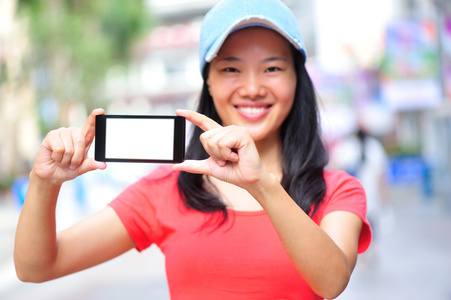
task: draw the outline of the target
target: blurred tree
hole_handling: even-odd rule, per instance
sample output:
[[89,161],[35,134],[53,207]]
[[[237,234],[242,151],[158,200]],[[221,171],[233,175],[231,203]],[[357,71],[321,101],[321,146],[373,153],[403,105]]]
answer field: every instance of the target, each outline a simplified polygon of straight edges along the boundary
[[[71,103],[83,103],[88,111],[96,107],[104,107],[105,101],[102,96],[102,85],[105,75],[112,66],[119,65],[126,66],[130,60],[132,46],[150,27],[151,23],[145,5],[145,0],[124,1],[120,0],[96,0],[92,1],[78,0],[18,0],[18,14],[27,22],[31,43],[30,55],[27,60],[25,68],[35,84],[37,100],[41,114],[41,128],[43,133],[65,122],[61,120],[59,108]],[[57,116],[51,116],[50,111],[56,112]]]

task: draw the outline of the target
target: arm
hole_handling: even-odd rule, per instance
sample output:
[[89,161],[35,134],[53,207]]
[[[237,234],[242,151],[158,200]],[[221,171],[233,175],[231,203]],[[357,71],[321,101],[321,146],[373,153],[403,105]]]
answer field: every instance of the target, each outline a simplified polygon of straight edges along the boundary
[[348,283],[356,262],[358,241],[363,221],[357,216],[349,212],[339,211],[331,213],[325,216],[319,227],[299,207],[285,191],[276,178],[270,175],[248,190],[262,206],[268,215],[278,234],[287,253],[302,276],[316,293],[328,299],[336,298],[345,288]]
[[234,184],[245,189],[256,199],[266,212],[278,234],[287,253],[298,271],[316,293],[326,298],[335,298],[344,290],[348,282],[356,261],[358,241],[362,224],[361,219],[354,214],[340,211],[331,213],[325,216],[320,226],[313,222],[309,216],[301,209],[285,191],[275,176],[267,171],[262,165],[255,145],[248,131],[244,128],[230,126],[223,128],[210,119],[206,117],[193,112],[180,111],[177,113],[205,131],[201,137],[202,144],[210,157],[202,161],[187,161],[172,168],[178,170],[209,175],[221,180]]
[[16,270],[19,279],[26,281],[41,282],[69,274],[89,267],[107,260],[133,247],[133,243],[127,233],[119,219],[111,208],[107,208],[95,215],[58,234],[56,232],[55,209],[59,192],[63,182],[74,178],[89,171],[106,167],[105,163],[96,162],[86,155],[95,135],[95,116],[104,110],[95,110],[90,116],[82,129],[72,128],[67,129],[63,128],[49,133],[43,141],[36,155],[35,161],[30,176],[29,186],[26,198],[17,227],[14,254]]

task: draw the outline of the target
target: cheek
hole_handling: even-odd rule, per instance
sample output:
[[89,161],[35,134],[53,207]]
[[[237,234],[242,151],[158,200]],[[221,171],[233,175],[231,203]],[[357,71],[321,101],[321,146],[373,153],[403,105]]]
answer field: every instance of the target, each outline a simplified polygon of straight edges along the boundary
[[213,100],[213,104],[218,115],[222,122],[222,125],[226,125],[227,122],[228,124],[227,115],[228,117],[227,110],[227,98],[223,95],[222,95],[213,89],[209,92]]
[[216,99],[220,99],[224,98],[224,91],[226,91],[226,89],[224,85],[225,83],[217,79],[214,75],[215,74],[211,74],[207,81],[208,90],[212,98],[216,101]]
[[[296,81],[294,80],[290,80],[288,85],[285,81],[285,88],[281,89],[280,88],[278,89],[279,95],[279,99],[284,102],[284,104],[290,111],[292,104],[293,104],[296,92]],[[280,84],[279,87],[281,86]]]
[[218,112],[221,107],[224,107],[227,102],[227,98],[223,90],[219,89],[211,88],[210,90],[210,94],[213,100],[213,103]]
[[285,119],[289,114],[293,106],[294,101],[296,92],[296,85],[294,82],[293,84],[287,85],[286,84],[285,89],[279,89],[279,93],[278,97],[280,102],[280,116],[282,120],[286,120]]
[[220,114],[220,110],[224,110],[227,106],[230,100],[233,93],[234,88],[233,85],[223,81],[215,81],[215,85],[209,85],[208,88],[211,97],[212,97],[215,107],[218,112],[218,114]]
[[221,121],[221,125],[224,126],[233,125],[234,123],[232,116],[233,113],[230,111],[230,107],[229,107],[223,102],[214,102],[214,105],[217,113]]

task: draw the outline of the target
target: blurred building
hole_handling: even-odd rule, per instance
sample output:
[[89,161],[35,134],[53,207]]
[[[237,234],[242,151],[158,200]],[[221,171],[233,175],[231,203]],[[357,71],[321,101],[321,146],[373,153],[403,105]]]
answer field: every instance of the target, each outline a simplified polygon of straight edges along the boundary
[[29,79],[23,76],[22,69],[25,65],[24,57],[28,47],[28,42],[26,33],[23,25],[16,18],[16,0],[0,0],[0,125],[0,171],[0,188],[8,189],[15,177],[20,176],[27,176],[29,169],[29,164],[30,160],[34,155],[39,140],[38,123],[37,117],[35,111],[34,94]]
[[[451,2],[446,0],[425,1],[421,0],[405,0],[398,3],[397,20],[387,29],[385,54],[388,62],[392,59],[392,68],[386,65],[382,69],[381,84],[386,103],[396,114],[396,141],[399,149],[405,146],[413,148],[414,152],[421,161],[416,163],[411,171],[420,171],[423,177],[423,193],[426,198],[436,192],[446,200],[450,202],[451,190],[449,186],[451,170],[451,95],[450,91],[451,69]],[[400,168],[399,172],[409,178],[407,171]],[[412,159],[412,154],[407,160]]]

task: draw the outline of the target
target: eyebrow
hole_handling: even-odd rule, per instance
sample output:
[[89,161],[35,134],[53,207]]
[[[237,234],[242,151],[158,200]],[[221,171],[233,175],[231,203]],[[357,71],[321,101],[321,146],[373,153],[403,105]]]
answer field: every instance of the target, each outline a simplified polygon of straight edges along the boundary
[[269,62],[282,60],[283,61],[288,61],[288,59],[284,57],[278,56],[272,56],[274,57],[269,57],[264,59],[263,62]]
[[237,57],[229,56],[230,57],[218,58],[217,57],[218,61],[234,62],[236,61],[240,61],[242,60]]
[[[272,57],[268,57],[262,60],[262,62],[283,61],[288,61],[288,59],[284,57],[278,56],[270,56]],[[241,59],[237,57],[232,56],[228,56],[230,57],[218,58],[218,61],[234,62],[238,62],[242,60]]]

